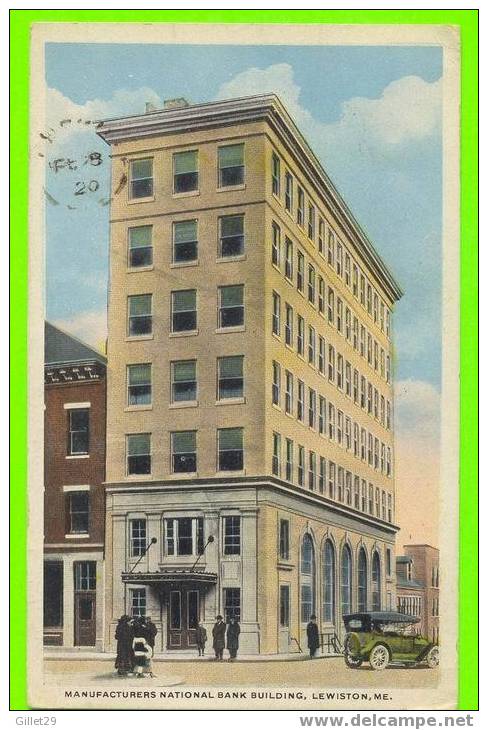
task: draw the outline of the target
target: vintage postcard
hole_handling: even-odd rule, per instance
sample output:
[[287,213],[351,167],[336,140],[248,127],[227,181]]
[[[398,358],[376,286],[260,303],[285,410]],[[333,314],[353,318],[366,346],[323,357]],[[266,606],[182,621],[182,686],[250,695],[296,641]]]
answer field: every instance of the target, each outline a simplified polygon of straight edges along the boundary
[[35,708],[220,709],[452,709],[457,707],[459,242],[459,29],[449,25],[289,25],[33,23],[31,43],[29,365],[29,703]]

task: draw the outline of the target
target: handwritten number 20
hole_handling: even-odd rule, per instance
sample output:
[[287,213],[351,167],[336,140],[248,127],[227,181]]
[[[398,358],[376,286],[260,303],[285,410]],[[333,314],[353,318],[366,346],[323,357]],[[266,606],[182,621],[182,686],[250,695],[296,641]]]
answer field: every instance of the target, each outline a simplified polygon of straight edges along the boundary
[[75,195],[82,195],[88,192],[96,192],[99,188],[99,183],[95,180],[91,180],[87,185],[84,181],[79,181],[75,183],[75,187],[74,192]]

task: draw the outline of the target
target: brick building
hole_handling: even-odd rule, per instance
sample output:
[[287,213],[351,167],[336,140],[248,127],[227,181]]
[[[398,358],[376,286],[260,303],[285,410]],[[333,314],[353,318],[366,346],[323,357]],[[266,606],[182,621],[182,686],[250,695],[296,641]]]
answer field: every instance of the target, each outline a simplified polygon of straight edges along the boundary
[[104,520],[105,506],[103,482],[105,471],[106,360],[100,353],[46,321],[45,328],[45,436],[44,469],[44,645],[102,647],[102,621]]
[[418,626],[418,631],[434,642],[439,642],[439,552],[437,548],[423,544],[404,546],[404,554],[396,558],[397,590],[397,609],[403,613],[419,616],[421,620]]

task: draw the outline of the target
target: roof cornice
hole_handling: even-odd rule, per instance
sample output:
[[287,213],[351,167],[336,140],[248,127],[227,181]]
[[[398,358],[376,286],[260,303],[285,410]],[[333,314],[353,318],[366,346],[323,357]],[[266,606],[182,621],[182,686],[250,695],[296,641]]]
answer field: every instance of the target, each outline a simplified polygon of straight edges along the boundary
[[317,194],[334,215],[344,232],[352,241],[355,247],[381,283],[393,301],[401,298],[403,291],[365,233],[280,100],[276,94],[266,94],[193,105],[177,109],[159,110],[139,115],[100,121],[96,131],[102,139],[110,145],[125,141],[259,121],[267,121],[314,187]]

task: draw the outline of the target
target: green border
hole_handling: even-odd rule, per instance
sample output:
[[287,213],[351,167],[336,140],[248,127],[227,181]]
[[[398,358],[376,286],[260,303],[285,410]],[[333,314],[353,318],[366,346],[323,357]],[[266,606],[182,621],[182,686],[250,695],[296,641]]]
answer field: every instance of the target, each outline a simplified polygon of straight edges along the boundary
[[11,692],[10,707],[14,710],[28,710],[26,684],[26,548],[27,524],[26,497],[27,461],[27,280],[28,202],[28,129],[29,37],[31,24],[43,22],[135,22],[183,23],[418,24],[456,25],[460,27],[462,67],[461,140],[461,341],[460,481],[459,692],[458,709],[475,711],[478,707],[478,507],[477,493],[478,475],[478,309],[478,187],[478,10],[116,10],[10,10],[11,47],[11,148],[11,331],[11,534],[10,553],[11,587],[11,655],[10,662]]

